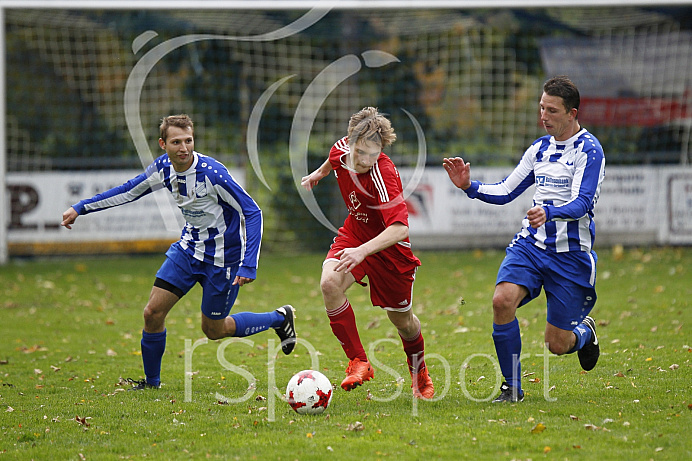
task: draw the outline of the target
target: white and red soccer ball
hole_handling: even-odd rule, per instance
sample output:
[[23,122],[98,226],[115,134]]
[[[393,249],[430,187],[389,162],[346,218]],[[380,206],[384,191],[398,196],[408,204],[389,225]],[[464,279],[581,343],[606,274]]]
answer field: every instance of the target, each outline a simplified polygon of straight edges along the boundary
[[332,397],[333,391],[331,383],[325,375],[317,371],[311,370],[303,370],[293,376],[289,381],[286,390],[285,397],[290,406],[299,414],[310,414],[315,415],[323,413],[329,405]]

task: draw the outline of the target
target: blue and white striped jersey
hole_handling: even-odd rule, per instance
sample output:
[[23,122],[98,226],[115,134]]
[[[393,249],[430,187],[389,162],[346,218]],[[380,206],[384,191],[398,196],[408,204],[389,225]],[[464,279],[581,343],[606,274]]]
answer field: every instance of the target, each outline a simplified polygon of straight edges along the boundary
[[162,187],[168,189],[173,196],[186,221],[178,244],[195,259],[213,264],[219,267],[227,267],[234,264],[241,264],[237,275],[255,279],[258,263],[263,229],[262,212],[250,195],[237,183],[222,163],[210,157],[194,152],[194,160],[191,167],[185,172],[175,172],[166,153],[159,157],[141,174],[123,184],[74,205],[74,209],[81,215],[132,202]]
[[499,183],[487,184],[476,181],[466,190],[467,196],[494,204],[506,204],[514,199],[535,183],[534,205],[541,205],[545,209],[547,222],[537,229],[531,227],[526,216],[522,222],[522,228],[514,238],[527,238],[540,248],[556,252],[591,251],[595,238],[595,225],[593,219],[593,209],[599,197],[601,184],[605,175],[605,157],[599,141],[584,128],[567,141],[556,141],[553,136],[546,135],[536,140],[525,152],[519,163],[512,173]]

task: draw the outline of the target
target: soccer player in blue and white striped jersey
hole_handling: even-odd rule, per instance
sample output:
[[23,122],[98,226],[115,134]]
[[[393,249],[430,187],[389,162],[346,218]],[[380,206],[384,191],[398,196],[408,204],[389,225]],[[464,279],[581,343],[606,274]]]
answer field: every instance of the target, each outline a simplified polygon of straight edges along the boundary
[[493,299],[493,338],[499,362],[505,381],[495,402],[523,401],[524,393],[521,387],[521,337],[515,310],[545,291],[547,300],[547,321],[544,336],[545,342],[551,352],[559,355],[577,352],[582,368],[588,371],[596,365],[600,352],[594,321],[589,315],[596,301],[595,285],[597,256],[593,249],[595,230],[593,209],[598,199],[605,172],[605,158],[599,140],[580,125],[578,117],[580,98],[578,89],[567,76],[557,76],[545,82],[540,103],[541,123],[548,134],[537,140],[528,148],[512,173],[500,182],[488,184],[470,180],[470,164],[457,157],[443,159],[443,164],[452,182],[471,198],[498,205],[510,202],[531,186],[535,185],[533,203],[522,223],[522,227],[507,248],[505,257],[499,269]]
[[267,313],[244,312],[228,315],[242,286],[256,279],[263,227],[262,211],[251,197],[234,179],[223,164],[194,150],[194,127],[191,119],[185,114],[165,117],[161,123],[159,145],[166,152],[146,168],[145,172],[119,186],[76,204],[63,213],[62,225],[69,229],[78,216],[135,201],[158,189],[165,188],[172,194],[186,221],[180,240],[173,244],[166,253],[167,257],[158,272],[147,304],[144,309],[144,326],[141,343],[145,380],[132,381],[137,385],[132,389],[159,388],[161,365],[166,343],[165,318],[173,306],[198,282],[202,287],[201,328],[209,339],[249,336],[273,327],[282,342],[282,350],[287,355],[293,350],[296,340],[293,306],[286,305]]

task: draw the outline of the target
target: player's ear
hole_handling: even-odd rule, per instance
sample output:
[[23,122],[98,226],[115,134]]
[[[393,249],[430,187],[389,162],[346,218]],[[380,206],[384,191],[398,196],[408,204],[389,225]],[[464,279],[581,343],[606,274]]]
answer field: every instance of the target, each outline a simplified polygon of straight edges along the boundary
[[165,141],[161,138],[159,138],[158,142],[160,147],[165,150]]

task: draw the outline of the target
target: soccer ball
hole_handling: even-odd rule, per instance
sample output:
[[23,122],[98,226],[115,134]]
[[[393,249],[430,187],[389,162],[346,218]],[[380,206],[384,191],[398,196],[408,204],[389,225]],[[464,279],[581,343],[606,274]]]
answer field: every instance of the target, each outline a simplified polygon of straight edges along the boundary
[[323,413],[329,405],[331,400],[333,391],[331,383],[325,375],[317,371],[311,370],[303,370],[293,376],[289,381],[286,390],[285,397],[290,406],[299,414],[310,414],[315,415]]

